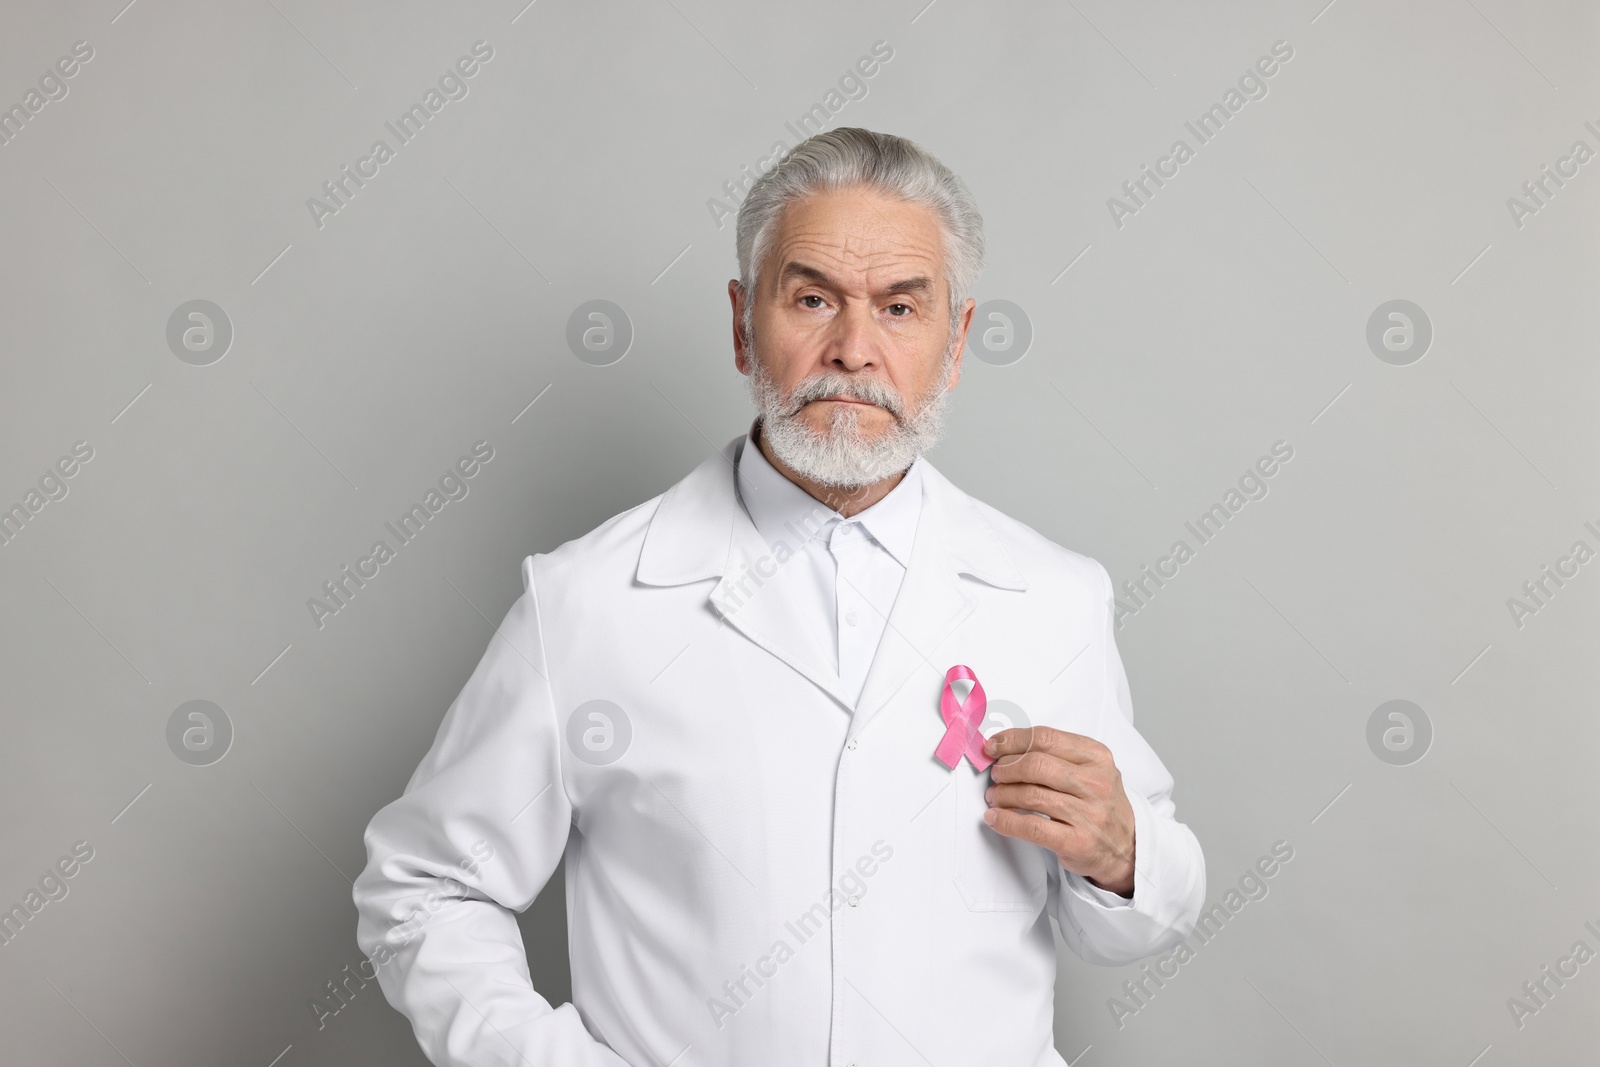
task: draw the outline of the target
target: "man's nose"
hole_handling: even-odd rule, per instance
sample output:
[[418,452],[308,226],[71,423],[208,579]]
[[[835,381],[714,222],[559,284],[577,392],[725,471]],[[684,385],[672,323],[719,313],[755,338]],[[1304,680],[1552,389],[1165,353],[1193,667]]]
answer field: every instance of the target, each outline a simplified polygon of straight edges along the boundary
[[828,358],[829,364],[845,371],[857,371],[880,363],[878,328],[871,306],[851,303],[837,316],[830,332]]

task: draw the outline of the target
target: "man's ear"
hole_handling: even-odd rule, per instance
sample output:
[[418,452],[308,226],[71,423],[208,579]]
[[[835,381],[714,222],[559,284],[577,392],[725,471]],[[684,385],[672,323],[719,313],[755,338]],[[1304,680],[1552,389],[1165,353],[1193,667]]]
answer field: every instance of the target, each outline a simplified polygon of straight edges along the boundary
[[959,381],[965,349],[965,343],[975,310],[976,303],[975,299],[969,297],[959,319],[955,351],[952,365],[950,381],[946,384],[948,388],[954,388]]
[[743,374],[749,374],[748,359],[740,326],[743,311],[744,295],[741,284],[738,279],[729,279],[728,290],[731,305],[733,341],[736,368]]

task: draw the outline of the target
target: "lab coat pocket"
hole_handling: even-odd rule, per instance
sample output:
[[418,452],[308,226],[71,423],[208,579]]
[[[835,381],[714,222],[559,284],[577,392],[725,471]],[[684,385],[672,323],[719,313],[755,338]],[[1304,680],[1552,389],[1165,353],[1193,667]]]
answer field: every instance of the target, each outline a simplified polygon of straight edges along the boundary
[[988,772],[977,772],[963,759],[952,772],[955,792],[953,839],[954,882],[968,908],[973,911],[1037,911],[1045,901],[1050,853],[1036,844],[1000,835],[984,822],[983,813],[987,807],[983,794],[991,782]]

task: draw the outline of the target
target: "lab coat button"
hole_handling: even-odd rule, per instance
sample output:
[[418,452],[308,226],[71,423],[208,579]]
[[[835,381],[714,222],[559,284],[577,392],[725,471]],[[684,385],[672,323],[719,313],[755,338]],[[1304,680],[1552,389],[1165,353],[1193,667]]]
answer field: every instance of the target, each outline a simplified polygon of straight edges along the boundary
[[856,739],[853,738],[848,740],[846,746],[847,750],[854,751],[858,748],[858,743]]
[[855,610],[851,610],[846,613],[845,619],[848,625],[855,626],[858,621],[858,614]]
[[859,896],[852,895],[846,899],[850,907],[857,907],[859,903]]

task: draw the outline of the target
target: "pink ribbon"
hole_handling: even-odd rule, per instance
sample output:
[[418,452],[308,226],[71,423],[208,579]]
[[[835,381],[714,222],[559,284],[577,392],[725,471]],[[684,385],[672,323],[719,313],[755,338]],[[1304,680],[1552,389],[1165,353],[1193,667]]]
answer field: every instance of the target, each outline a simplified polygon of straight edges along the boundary
[[[941,693],[940,708],[946,730],[935,751],[935,757],[953,770],[964,754],[978,772],[983,772],[995,761],[983,751],[984,737],[978,730],[985,717],[987,704],[985,692],[975,673],[968,666],[956,665],[947,671]],[[964,704],[957,701],[952,684],[956,680],[972,680],[973,686]]]

